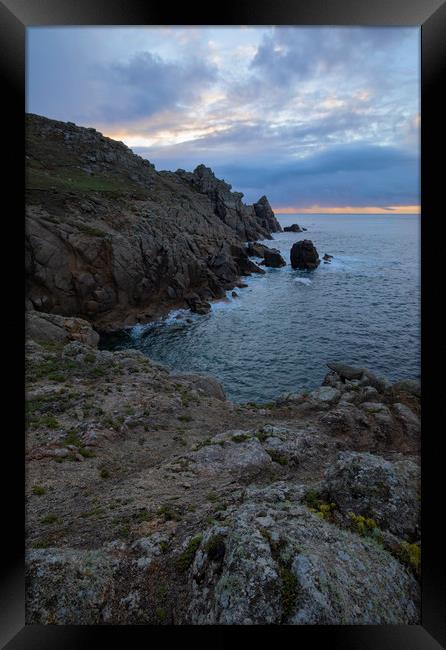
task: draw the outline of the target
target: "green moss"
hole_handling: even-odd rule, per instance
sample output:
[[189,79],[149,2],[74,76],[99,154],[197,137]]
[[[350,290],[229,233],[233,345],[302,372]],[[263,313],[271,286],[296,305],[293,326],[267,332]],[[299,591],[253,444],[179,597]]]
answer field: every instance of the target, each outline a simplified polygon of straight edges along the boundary
[[296,602],[298,582],[295,576],[292,572],[290,563],[281,563],[279,567],[279,573],[281,584],[281,594],[282,614],[282,618],[285,619],[292,613]]
[[39,428],[44,428],[55,429],[59,427],[59,422],[57,418],[52,414],[49,413],[34,419],[33,422],[34,427]]
[[42,486],[36,485],[37,486],[33,486],[32,491],[33,494],[39,496],[45,494],[46,489]]
[[102,368],[93,367],[89,372],[89,376],[93,378],[105,376],[106,375],[106,371]]
[[103,479],[108,479],[110,476],[110,472],[106,468],[102,468],[99,473],[100,473],[100,477]]
[[191,565],[195,557],[195,555],[201,543],[203,536],[202,534],[198,534],[191,539],[185,549],[177,559],[176,565],[178,569],[182,572],[187,571]]
[[68,432],[63,441],[64,446],[65,445],[72,445],[77,447],[81,447],[82,443],[77,432],[73,429]]
[[270,449],[271,450],[267,450],[267,452],[273,461],[283,466],[288,465],[288,460],[287,456],[281,453],[276,450]]
[[145,509],[142,509],[134,515],[133,518],[137,523],[141,523],[143,522],[150,521],[152,517],[151,516]]
[[80,448],[79,451],[80,455],[86,458],[91,458],[95,457],[95,454],[91,451],[88,449],[84,448]]
[[155,615],[158,621],[160,622],[164,622],[167,618],[167,613],[165,609],[161,607],[157,607],[155,610]]
[[162,554],[166,554],[167,553],[169,548],[169,543],[166,541],[164,540],[160,542],[159,547]]
[[236,434],[231,437],[231,440],[238,443],[241,442],[243,442],[249,439],[252,436],[250,436],[246,434]]
[[257,431],[255,435],[260,442],[262,443],[271,435],[263,431],[263,429],[261,429]]

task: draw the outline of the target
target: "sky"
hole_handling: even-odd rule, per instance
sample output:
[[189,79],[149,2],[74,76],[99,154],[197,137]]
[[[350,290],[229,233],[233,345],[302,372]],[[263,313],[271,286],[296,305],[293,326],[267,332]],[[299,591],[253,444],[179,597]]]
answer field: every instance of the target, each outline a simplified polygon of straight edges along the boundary
[[136,153],[152,161],[158,170],[194,169],[200,163],[210,167],[250,204],[266,193],[275,212],[419,213],[420,109],[420,27],[196,27],[33,27],[27,29],[27,62],[26,111],[96,129],[105,135],[124,142]]

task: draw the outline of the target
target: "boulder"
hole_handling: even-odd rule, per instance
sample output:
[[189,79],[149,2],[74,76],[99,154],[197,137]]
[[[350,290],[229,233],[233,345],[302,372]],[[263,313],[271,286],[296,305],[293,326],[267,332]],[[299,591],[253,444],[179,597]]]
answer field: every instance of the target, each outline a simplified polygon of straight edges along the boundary
[[301,232],[306,229],[301,228],[298,224],[293,224],[290,226],[285,226],[283,229],[284,232],[297,232],[297,233]]
[[341,452],[335,464],[326,474],[325,487],[331,501],[335,502],[340,510],[347,516],[349,512],[373,519],[379,527],[389,531],[398,537],[413,541],[419,538],[420,514],[420,467],[410,459],[392,462],[374,454],[351,452]]
[[86,320],[78,318],[67,318],[62,316],[29,310],[26,315],[26,334],[27,338],[37,341],[56,342],[67,343],[71,341],[77,341],[96,348],[99,341],[99,335]]
[[364,372],[364,368],[350,366],[346,364],[334,362],[327,362],[327,366],[340,377],[341,381],[359,379],[363,376]]
[[320,262],[318,253],[313,243],[309,240],[302,240],[293,244],[290,255],[291,260],[291,264],[294,269],[313,270],[319,266]]
[[270,267],[277,268],[284,266],[286,266],[286,262],[277,249],[267,249],[264,253],[264,263],[266,267]]
[[[418,622],[417,604],[419,589],[415,579],[398,560],[374,542],[323,520],[299,502],[299,491],[282,483],[274,483],[262,488],[251,487],[247,489],[244,502],[232,512],[228,526],[214,526],[205,533],[191,569],[189,611],[190,622],[197,625],[314,624],[405,624]],[[216,540],[223,544],[218,563],[212,560],[209,551],[214,549]]]

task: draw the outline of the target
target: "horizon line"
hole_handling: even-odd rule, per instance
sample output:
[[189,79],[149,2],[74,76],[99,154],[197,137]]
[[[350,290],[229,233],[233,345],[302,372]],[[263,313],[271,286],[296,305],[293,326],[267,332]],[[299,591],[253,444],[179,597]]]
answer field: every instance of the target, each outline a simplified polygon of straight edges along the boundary
[[405,206],[390,206],[386,208],[373,206],[367,207],[353,207],[349,206],[339,207],[327,207],[315,206],[308,208],[296,208],[292,207],[276,208],[272,207],[275,214],[283,215],[292,214],[379,214],[421,214],[421,206],[417,205],[409,205]]

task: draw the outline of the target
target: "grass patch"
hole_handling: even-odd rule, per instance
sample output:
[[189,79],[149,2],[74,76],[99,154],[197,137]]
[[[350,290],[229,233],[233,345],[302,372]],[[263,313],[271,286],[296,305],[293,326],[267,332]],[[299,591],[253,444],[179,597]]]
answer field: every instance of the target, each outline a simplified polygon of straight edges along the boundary
[[178,416],[178,420],[182,422],[190,422],[193,420],[192,416],[188,415],[180,415],[182,416]]
[[191,565],[195,557],[197,551],[201,543],[203,536],[202,534],[198,534],[191,539],[185,549],[177,559],[176,565],[178,569],[182,572],[187,571]]
[[47,525],[47,524],[51,524],[58,523],[60,520],[58,516],[52,514],[48,514],[50,515],[47,515],[41,519],[41,523]]
[[165,521],[181,521],[181,515],[177,508],[174,507],[170,504],[163,504],[158,510],[156,514],[163,517]]
[[292,572],[290,563],[279,563],[279,574],[281,582],[281,598],[282,610],[283,614],[281,618],[286,619],[291,614],[294,608],[297,596],[297,588],[298,584],[295,576]]
[[33,486],[32,491],[33,494],[38,496],[42,496],[46,491],[44,487],[43,486],[35,485],[37,486]]

